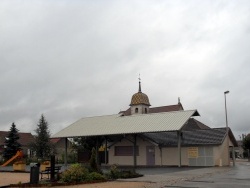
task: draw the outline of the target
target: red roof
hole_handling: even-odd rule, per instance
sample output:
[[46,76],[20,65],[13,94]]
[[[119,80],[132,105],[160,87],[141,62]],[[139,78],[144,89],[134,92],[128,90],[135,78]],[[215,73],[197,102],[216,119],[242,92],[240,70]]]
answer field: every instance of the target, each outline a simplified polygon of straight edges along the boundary
[[[177,111],[184,110],[182,105],[183,104],[179,103],[175,105],[164,106],[156,107],[149,108],[149,112],[147,113],[155,113],[166,112]],[[124,116],[128,116],[131,115],[131,108],[129,108],[125,111],[121,111],[118,113],[122,113]]]
[[60,141],[62,139],[60,138],[50,138],[50,140],[52,143],[56,143]]
[[[33,142],[34,142],[34,136],[30,133],[24,133],[18,132],[19,136],[20,137],[18,141],[22,146],[26,146]],[[0,145],[4,145],[5,140],[9,133],[9,131],[0,131]]]
[[155,107],[153,108],[149,108],[149,113],[155,113],[166,112],[177,111],[184,110],[180,102],[179,104],[166,106]]
[[205,129],[211,129],[210,127],[193,118],[190,118],[182,128],[182,130],[190,130]]

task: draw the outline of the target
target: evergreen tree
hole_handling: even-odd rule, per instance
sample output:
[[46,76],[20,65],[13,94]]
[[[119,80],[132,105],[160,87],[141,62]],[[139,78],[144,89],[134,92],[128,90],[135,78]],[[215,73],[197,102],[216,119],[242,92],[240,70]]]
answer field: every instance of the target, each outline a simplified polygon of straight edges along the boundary
[[244,150],[245,155],[250,159],[249,153],[250,147],[250,134],[248,134],[248,135],[244,137],[243,141],[243,145],[242,146]]
[[101,147],[100,146],[100,144],[97,146],[98,142],[97,144],[97,137],[76,137],[73,139],[74,143],[73,141],[73,146],[71,147],[77,151],[87,151],[91,152],[93,147]]
[[48,124],[44,116],[42,114],[41,117],[37,126],[37,129],[34,131],[36,132],[35,141],[32,145],[32,150],[36,152],[36,156],[43,159],[49,157],[52,151],[53,147],[50,141],[50,133],[48,128]]
[[90,163],[91,171],[95,172],[99,172],[98,163],[97,165],[97,160],[96,151],[94,147],[93,146],[91,153]]
[[19,131],[16,127],[15,123],[13,122],[11,126],[10,130],[7,137],[6,136],[5,144],[5,148],[3,153],[3,157],[7,160],[11,158],[11,157],[15,155],[18,150],[21,150],[21,144],[18,142],[19,138],[20,138],[18,133]]
[[96,148],[97,152],[96,153],[96,160],[99,165],[100,160],[99,155],[98,149],[103,145],[102,144],[104,140],[104,137],[77,137],[73,139],[73,150],[78,151],[84,151],[93,152],[92,148]]

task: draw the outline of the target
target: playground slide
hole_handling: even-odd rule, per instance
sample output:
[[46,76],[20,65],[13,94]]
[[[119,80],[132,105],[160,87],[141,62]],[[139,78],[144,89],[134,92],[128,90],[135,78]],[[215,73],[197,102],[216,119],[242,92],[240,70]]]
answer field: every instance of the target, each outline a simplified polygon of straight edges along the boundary
[[23,155],[22,151],[17,151],[17,153],[11,158],[2,165],[2,167],[6,166],[11,162],[17,158],[19,157],[23,157]]

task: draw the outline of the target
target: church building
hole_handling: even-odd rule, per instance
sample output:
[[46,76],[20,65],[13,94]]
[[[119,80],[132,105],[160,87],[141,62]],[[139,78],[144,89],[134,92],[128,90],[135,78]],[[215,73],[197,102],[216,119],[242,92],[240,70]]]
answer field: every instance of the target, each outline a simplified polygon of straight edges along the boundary
[[109,165],[116,164],[124,166],[205,166],[226,166],[230,165],[230,151],[234,153],[234,149],[237,145],[236,140],[230,128],[223,127],[221,128],[211,128],[195,119],[194,117],[199,115],[198,110],[184,110],[184,109],[179,99],[178,104],[166,106],[155,107],[151,107],[148,96],[142,92],[141,83],[139,80],[139,91],[132,96],[130,106],[127,110],[121,111],[117,114],[82,118],[64,129],[52,136],[56,138],[91,137],[100,137],[105,138],[104,144],[105,152],[105,159],[104,164]]

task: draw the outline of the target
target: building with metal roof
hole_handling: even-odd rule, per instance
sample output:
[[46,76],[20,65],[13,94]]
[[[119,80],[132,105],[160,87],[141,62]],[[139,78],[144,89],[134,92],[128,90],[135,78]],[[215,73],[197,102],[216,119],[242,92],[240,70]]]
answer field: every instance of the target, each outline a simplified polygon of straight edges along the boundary
[[117,164],[121,165],[146,166],[224,166],[230,164],[229,153],[230,147],[233,148],[238,145],[230,129],[222,128],[213,129],[192,117],[199,116],[198,110],[184,110],[179,98],[177,105],[154,107],[150,108],[149,97],[141,91],[141,82],[139,82],[139,91],[132,96],[130,106],[127,110],[118,112],[119,114],[83,118],[77,121],[52,136],[58,138],[91,137],[96,139],[103,138],[103,148],[105,148],[105,160],[101,161],[107,165]]
[[69,137],[94,136],[119,135],[130,134],[136,134],[150,132],[156,132],[177,131],[181,129],[183,125],[187,122],[189,118],[195,115],[198,115],[198,112],[195,110],[190,110],[186,111],[180,111],[160,113],[146,114],[141,114],[128,116],[124,116],[121,114],[83,118],[77,121],[54,135],[53,137],[59,138],[60,137]]

